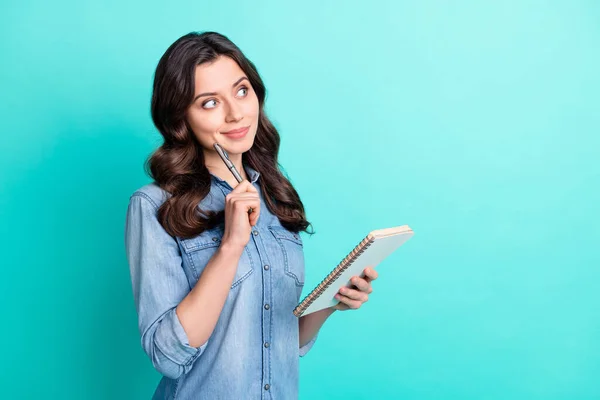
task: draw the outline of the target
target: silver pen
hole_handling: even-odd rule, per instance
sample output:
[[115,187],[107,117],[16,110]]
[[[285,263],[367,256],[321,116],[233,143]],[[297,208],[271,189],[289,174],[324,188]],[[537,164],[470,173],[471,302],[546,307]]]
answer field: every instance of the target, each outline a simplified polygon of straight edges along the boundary
[[231,171],[238,183],[241,183],[243,179],[235,167],[235,166],[231,160],[229,159],[228,155],[224,149],[217,143],[216,142],[213,146],[219,155],[230,171]]
[[[213,147],[214,147],[217,152],[227,167],[231,172],[239,184],[243,181],[243,179],[237,170],[234,164],[229,158],[227,153],[218,143],[214,143]],[[253,212],[253,208],[248,209],[248,214],[251,214]]]

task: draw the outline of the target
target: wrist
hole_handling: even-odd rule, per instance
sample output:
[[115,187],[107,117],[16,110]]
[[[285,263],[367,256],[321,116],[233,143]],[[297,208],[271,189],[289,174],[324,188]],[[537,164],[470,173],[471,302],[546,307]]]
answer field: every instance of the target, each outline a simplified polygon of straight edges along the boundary
[[221,255],[226,257],[229,258],[235,258],[239,259],[244,251],[244,247],[227,242],[223,241],[225,242],[222,242],[218,250],[218,251]]

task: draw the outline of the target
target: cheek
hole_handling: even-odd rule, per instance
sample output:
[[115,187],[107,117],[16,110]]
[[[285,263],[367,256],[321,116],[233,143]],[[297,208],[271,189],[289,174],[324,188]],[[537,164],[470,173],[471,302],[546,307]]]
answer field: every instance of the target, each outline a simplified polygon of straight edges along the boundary
[[248,100],[245,104],[244,107],[244,114],[248,116],[252,116],[254,117],[258,116],[259,112],[259,105],[258,98],[253,93],[253,98]]
[[191,112],[188,118],[188,121],[194,133],[199,140],[202,140],[202,138],[211,138],[221,125],[222,117],[216,109],[212,112]]

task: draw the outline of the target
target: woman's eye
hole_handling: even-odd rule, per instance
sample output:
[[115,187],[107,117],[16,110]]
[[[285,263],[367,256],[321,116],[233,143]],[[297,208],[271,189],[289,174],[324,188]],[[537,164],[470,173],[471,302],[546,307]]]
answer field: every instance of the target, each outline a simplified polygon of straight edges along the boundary
[[247,92],[243,95],[245,96],[247,94],[248,88],[244,86],[242,86],[238,91],[238,93],[243,90],[244,90]]
[[217,102],[213,99],[209,100],[204,103],[203,103],[202,107],[205,108],[214,108],[214,106],[212,107],[206,107],[209,103],[213,102]]
[[[208,100],[202,104],[202,107],[206,109],[210,109],[216,107],[216,100],[215,99],[211,99],[209,100]],[[238,94],[243,90],[246,92],[241,96],[244,97],[246,96],[248,92],[248,88],[246,86],[242,86],[238,91]],[[215,103],[213,106],[207,106],[211,103]]]

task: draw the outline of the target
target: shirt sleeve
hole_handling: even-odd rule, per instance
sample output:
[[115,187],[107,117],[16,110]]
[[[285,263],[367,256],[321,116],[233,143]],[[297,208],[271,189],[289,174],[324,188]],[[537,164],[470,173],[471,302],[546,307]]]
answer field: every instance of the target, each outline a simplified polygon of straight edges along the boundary
[[301,357],[305,356],[313,346],[318,336],[318,334],[317,334],[307,343],[299,348],[299,352],[300,356]]
[[143,349],[151,360],[155,369],[165,376],[174,379],[188,372],[197,358],[202,354],[208,342],[199,347],[190,346],[188,338],[176,313],[176,307],[191,290],[183,269],[181,255],[176,240],[166,232],[157,219],[157,205],[143,193],[136,193],[130,199],[126,217],[125,244],[138,320],[138,325]]

